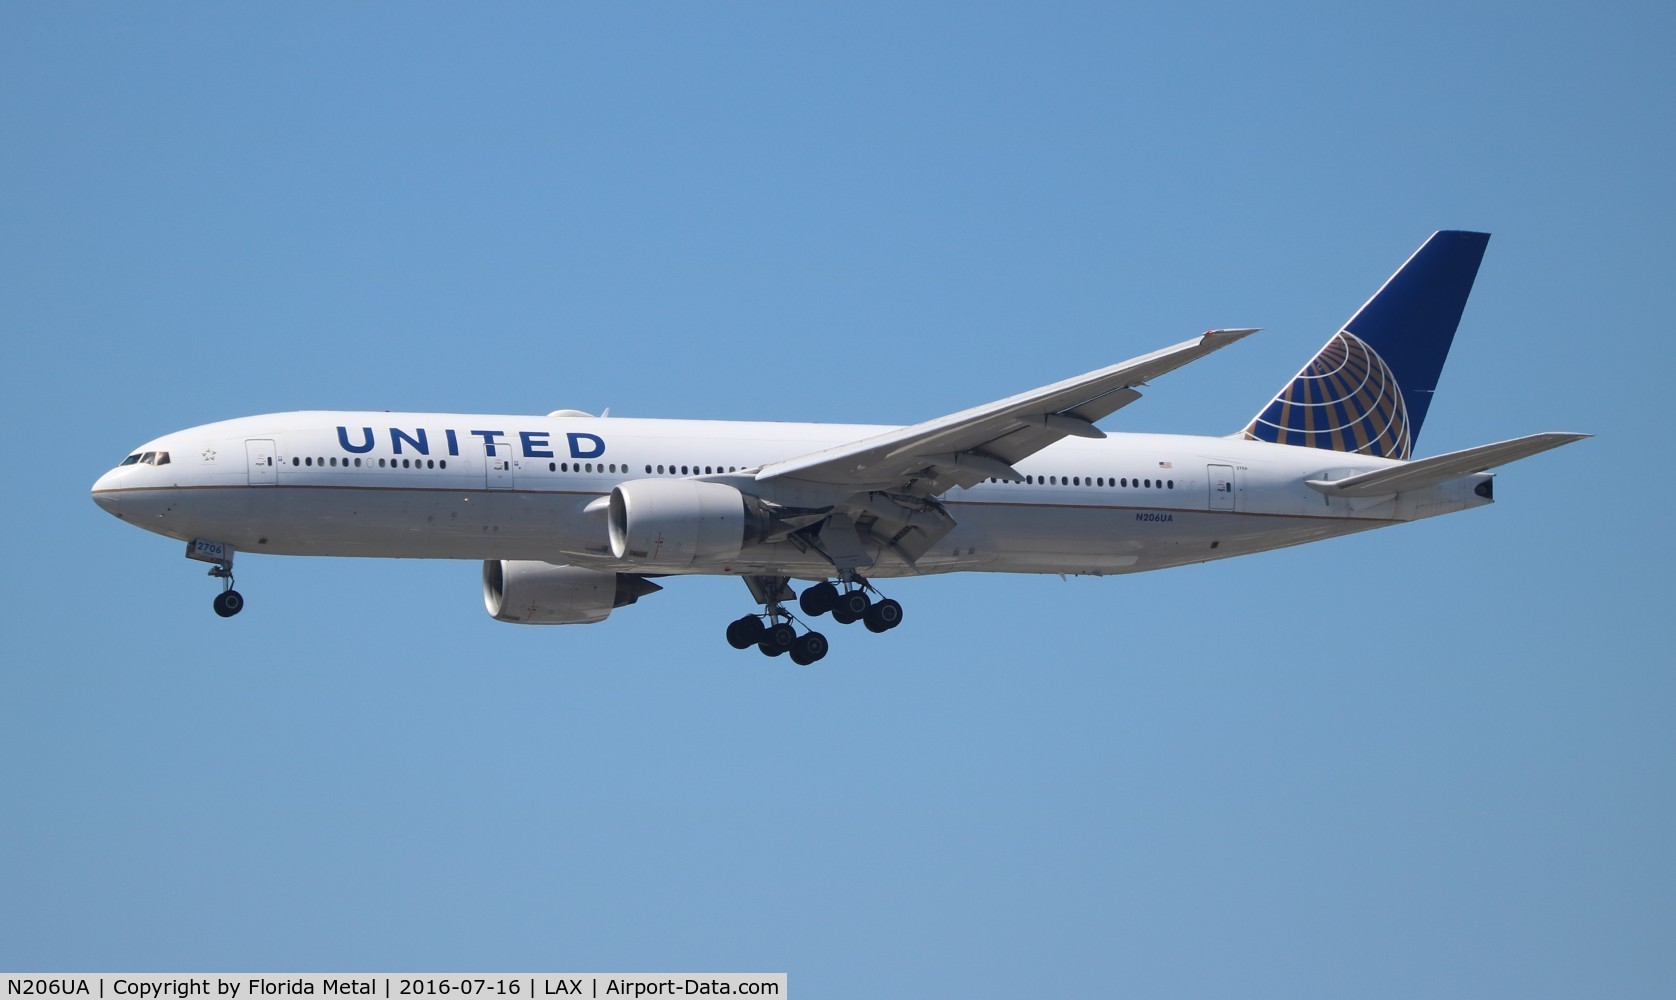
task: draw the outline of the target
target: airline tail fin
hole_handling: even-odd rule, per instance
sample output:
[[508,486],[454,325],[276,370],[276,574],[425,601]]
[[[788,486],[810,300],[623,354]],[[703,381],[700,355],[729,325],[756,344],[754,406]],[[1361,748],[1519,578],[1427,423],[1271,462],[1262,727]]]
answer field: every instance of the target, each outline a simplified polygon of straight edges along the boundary
[[1488,242],[1490,234],[1460,231],[1441,231],[1434,233],[1316,355],[1249,423],[1241,435],[1249,439],[1409,460]]

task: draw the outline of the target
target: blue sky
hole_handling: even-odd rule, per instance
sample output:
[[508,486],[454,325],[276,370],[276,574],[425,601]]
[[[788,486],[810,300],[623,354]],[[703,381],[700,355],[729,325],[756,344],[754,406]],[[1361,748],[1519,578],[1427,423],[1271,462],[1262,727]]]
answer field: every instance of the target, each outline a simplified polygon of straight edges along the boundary
[[[1671,351],[1661,329],[1672,261],[1670,12],[1654,4],[1178,5],[359,5],[324,8],[8,3],[0,17],[0,327],[6,334],[6,654],[0,680],[0,969],[91,970],[785,970],[798,997],[1108,992],[1192,997],[1661,996],[1676,975],[1674,665],[1667,641],[1670,470],[1657,451]],[[821,420],[913,422],[1098,367],[1225,325],[1265,332],[1161,381],[1108,428],[1221,434],[1239,427],[1434,228],[1495,233],[1419,449],[1425,455],[1540,430],[1584,430],[1597,438],[1506,469],[1492,509],[1247,559],[1118,580],[967,576],[896,583],[908,621],[889,636],[836,635],[833,655],[811,670],[732,651],[720,632],[749,602],[737,581],[688,579],[592,628],[498,625],[482,612],[476,564],[241,559],[242,616],[216,619],[202,567],[88,502],[91,481],[145,438],[232,415],[319,407]]]

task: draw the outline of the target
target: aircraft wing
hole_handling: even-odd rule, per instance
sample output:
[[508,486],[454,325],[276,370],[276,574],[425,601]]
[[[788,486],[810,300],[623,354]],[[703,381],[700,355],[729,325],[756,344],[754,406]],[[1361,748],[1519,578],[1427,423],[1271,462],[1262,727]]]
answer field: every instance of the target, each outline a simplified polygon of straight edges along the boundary
[[1141,396],[1136,387],[1256,332],[1253,328],[1209,331],[1200,337],[1112,366],[946,416],[769,465],[756,473],[758,481],[783,478],[869,490],[931,494],[956,486],[970,486],[987,478],[1022,479],[1013,464],[1068,436],[1102,438],[1106,435],[1093,424]]

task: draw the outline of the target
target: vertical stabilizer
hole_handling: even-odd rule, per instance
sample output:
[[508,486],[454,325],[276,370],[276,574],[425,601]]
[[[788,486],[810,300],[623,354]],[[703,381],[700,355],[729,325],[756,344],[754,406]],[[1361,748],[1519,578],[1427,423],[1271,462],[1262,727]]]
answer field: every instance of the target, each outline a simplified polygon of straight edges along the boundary
[[1489,239],[1489,234],[1460,231],[1441,231],[1433,234],[1411,257],[1244,429],[1246,439],[1403,459],[1410,458]]

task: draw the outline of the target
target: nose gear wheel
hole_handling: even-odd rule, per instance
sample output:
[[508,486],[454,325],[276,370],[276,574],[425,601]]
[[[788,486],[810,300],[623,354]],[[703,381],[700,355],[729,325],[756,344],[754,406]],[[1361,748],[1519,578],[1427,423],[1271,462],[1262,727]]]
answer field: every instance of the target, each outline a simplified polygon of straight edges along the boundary
[[234,587],[234,579],[232,569],[232,563],[229,559],[212,566],[208,572],[209,577],[222,579],[223,589],[213,600],[213,608],[218,617],[229,618],[237,614],[244,608],[244,598]]

